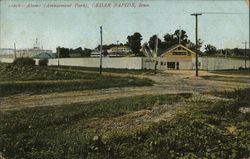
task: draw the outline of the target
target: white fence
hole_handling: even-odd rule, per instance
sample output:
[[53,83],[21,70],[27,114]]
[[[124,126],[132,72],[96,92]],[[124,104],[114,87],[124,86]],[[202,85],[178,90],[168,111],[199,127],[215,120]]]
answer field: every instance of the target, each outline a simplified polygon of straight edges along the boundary
[[[113,68],[132,69],[142,69],[142,59],[141,57],[137,57],[125,58],[127,57],[119,58],[108,58],[104,57],[102,60],[102,67],[105,68]],[[100,59],[98,58],[62,58],[58,59],[50,59],[48,65],[58,65],[58,61],[59,63],[59,65],[68,66],[73,66],[92,67],[99,67],[100,65]]]
[[[201,68],[199,69],[206,70],[217,70],[230,69],[234,69],[245,68],[245,61],[244,59],[226,58],[207,57],[202,57],[198,59],[201,63]],[[246,66],[249,67],[249,60],[246,60]]]
[[[157,69],[162,70],[167,69],[167,58],[159,58],[161,57],[153,58],[132,57],[114,58],[108,58],[104,57],[102,61],[102,67],[105,68],[110,68],[133,69],[154,69],[155,60],[159,61],[158,62]],[[244,68],[245,66],[245,60],[243,59],[222,58],[208,57],[200,57],[199,60],[200,64],[199,68],[202,70],[216,70],[231,69],[235,69]],[[49,59],[49,65],[53,65],[57,66],[59,61],[59,65],[66,66],[71,66],[94,67],[99,67],[100,63],[100,59],[98,58],[62,58],[58,59]],[[180,60],[180,69],[195,69],[195,58],[190,62],[181,62]],[[13,62],[13,58],[0,58],[0,63],[11,63]],[[246,61],[247,67],[249,67],[249,62],[248,60]],[[38,64],[38,59],[36,59],[36,64]]]
[[0,63],[11,63],[15,60],[13,58],[0,58]]

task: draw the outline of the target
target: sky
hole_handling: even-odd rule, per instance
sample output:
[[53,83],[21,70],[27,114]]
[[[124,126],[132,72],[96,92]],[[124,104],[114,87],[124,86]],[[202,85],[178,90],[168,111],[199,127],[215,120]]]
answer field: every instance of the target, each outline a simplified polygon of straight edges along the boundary
[[[38,38],[39,44],[45,49],[49,49],[55,51],[57,46],[64,47],[75,48],[79,47],[92,49],[100,44],[100,26],[103,26],[103,44],[107,44],[116,43],[117,40],[122,43],[126,43],[128,34],[129,36],[138,31],[143,37],[142,43],[147,42],[152,35],[157,34],[159,38],[163,39],[163,36],[167,33],[171,33],[180,28],[186,31],[188,36],[191,41],[195,42],[195,18],[189,14],[196,13],[205,13],[199,17],[199,38],[203,40],[203,45],[211,44],[219,48],[233,48],[237,47],[242,48],[244,47],[243,41],[249,40],[249,8],[247,4],[244,0],[180,0],[176,1],[172,0],[71,0],[0,0],[0,48],[13,48],[14,43],[16,43],[17,49],[32,48],[36,38]],[[236,14],[206,14],[211,12],[216,13],[220,12],[229,13],[238,13]],[[115,4],[122,5],[130,5],[127,7],[115,7]],[[78,4],[89,6],[87,7],[74,7]],[[51,5],[64,5],[60,7],[51,7]],[[104,7],[110,3],[111,7]],[[136,7],[130,7],[134,3]],[[145,5],[139,8],[139,4]],[[70,5],[70,7],[65,7],[65,5]]]

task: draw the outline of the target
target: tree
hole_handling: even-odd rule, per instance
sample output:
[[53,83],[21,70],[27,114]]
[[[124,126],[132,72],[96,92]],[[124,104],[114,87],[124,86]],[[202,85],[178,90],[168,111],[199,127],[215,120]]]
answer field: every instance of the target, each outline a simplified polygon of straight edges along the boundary
[[[195,52],[196,52],[196,44],[192,42],[189,40],[187,40],[187,44],[186,47],[187,47],[191,50]],[[202,46],[203,42],[200,38],[198,41],[198,46],[199,54],[201,54],[201,51],[200,50]]]
[[69,54],[70,51],[69,48],[67,48],[61,47],[63,48],[57,47],[56,51],[57,49],[57,56],[58,54],[60,58],[65,58],[70,57]]
[[168,48],[174,45],[179,44],[179,37],[180,39],[180,43],[185,46],[187,46],[187,45],[190,41],[188,39],[188,35],[187,37],[186,31],[182,30],[177,30],[172,34],[166,33],[168,34],[164,35],[164,39],[166,46],[166,48]]
[[144,53],[140,52],[141,47],[141,43],[142,37],[140,33],[137,32],[135,33],[134,34],[127,37],[128,41],[128,45],[132,48],[131,49],[136,56],[143,56],[143,54]]
[[84,57],[90,57],[92,50],[87,48],[83,48],[85,49],[81,52],[81,56]]
[[187,47],[191,50],[194,51],[196,51],[196,44],[194,43],[189,40],[188,41]]
[[178,43],[179,43],[179,39],[180,37],[180,41],[182,45],[186,46],[188,43],[188,37],[186,33],[186,31],[182,30],[176,30],[173,35],[174,41]]
[[206,45],[205,46],[205,53],[209,55],[216,54],[217,52],[217,48],[214,46],[210,44]]
[[[152,35],[154,36],[150,37],[148,44],[149,44],[150,48],[154,50],[155,48],[156,40],[157,36],[156,35]],[[160,41],[162,40],[158,38],[158,47],[162,45],[159,44],[163,43]]]
[[178,43],[177,39],[174,38],[174,36],[168,33],[165,35],[164,34],[165,47],[168,48],[169,48],[174,45]]
[[233,52],[236,56],[244,56],[245,54],[245,50],[243,49],[235,48],[234,47]]

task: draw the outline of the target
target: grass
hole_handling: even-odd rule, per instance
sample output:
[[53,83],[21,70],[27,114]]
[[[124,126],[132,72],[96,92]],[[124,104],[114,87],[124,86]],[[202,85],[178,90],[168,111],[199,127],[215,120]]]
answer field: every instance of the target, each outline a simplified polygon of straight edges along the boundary
[[[125,73],[138,75],[143,74],[153,74],[154,72],[154,70],[142,70],[130,69],[126,69],[110,68],[103,68],[102,70],[103,72],[116,73]],[[60,66],[60,68],[62,68],[72,70],[81,70],[88,71],[99,72],[99,68],[93,67],[86,67],[70,66]],[[56,66],[52,66],[55,68],[56,68]],[[159,70],[158,71],[159,73]]]
[[245,76],[250,75],[250,74],[249,70],[221,70],[219,71],[210,71],[213,73],[225,75],[244,75]]
[[77,104],[54,107],[46,107],[28,108],[20,110],[0,112],[0,151],[8,158],[55,158],[88,158],[98,149],[93,145],[101,143],[96,135],[100,135],[101,129],[95,128],[90,135],[89,127],[79,129],[79,124],[94,118],[97,121],[102,121],[102,119],[110,118],[120,116],[135,111],[152,108],[155,104],[174,103],[172,102],[182,101],[192,96],[189,94],[182,94],[180,95],[170,95],[150,96],[127,98],[97,102],[86,104]]
[[247,77],[230,77],[216,76],[202,76],[203,79],[212,80],[220,81],[229,82],[236,82],[245,83],[249,83],[250,79]]
[[63,70],[59,70],[52,68],[47,67],[31,66],[22,66],[7,64],[0,64],[0,96],[7,96],[22,93],[37,94],[57,92],[76,91],[84,90],[99,89],[115,87],[122,87],[145,86],[151,86],[153,83],[153,81],[144,78],[126,77],[120,77],[100,75],[96,73],[87,73],[71,71]]
[[[216,92],[212,94],[217,96],[219,93],[221,98],[228,98],[228,100],[223,100],[199,98],[190,98],[191,94],[133,97],[86,104],[77,104],[58,107],[41,107],[1,112],[0,117],[0,146],[0,151],[8,158],[105,158],[148,158],[152,159],[201,158],[208,158],[215,159],[219,158],[238,159],[250,157],[250,112],[241,113],[240,108],[250,108],[250,102],[247,95],[250,94],[250,88],[228,92]],[[126,126],[123,133],[118,133],[114,132],[113,136],[106,138],[106,131],[101,131],[99,126],[95,128],[85,123],[91,120],[101,124],[104,119],[110,119],[124,115],[136,111],[148,109],[153,109],[156,105],[160,105],[166,103],[175,103],[181,101],[186,101],[185,106],[177,107],[175,115],[167,119],[153,124],[147,128],[143,128],[133,131],[126,131]],[[116,119],[111,122],[115,123]],[[90,131],[88,129],[96,129]]]

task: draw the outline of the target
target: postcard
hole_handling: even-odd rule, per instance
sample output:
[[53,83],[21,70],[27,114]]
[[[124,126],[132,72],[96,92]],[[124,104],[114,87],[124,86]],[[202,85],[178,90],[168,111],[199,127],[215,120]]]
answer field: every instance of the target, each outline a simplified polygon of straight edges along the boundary
[[250,89],[250,72],[249,25],[250,5],[248,0],[0,0],[0,159],[23,158],[49,158],[62,159],[81,158],[85,159],[100,158],[118,159],[123,158],[167,159],[184,158],[219,158],[250,159],[250,153],[250,103],[249,99]]

